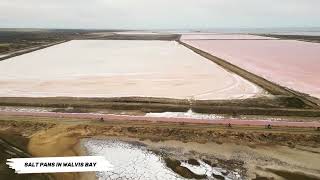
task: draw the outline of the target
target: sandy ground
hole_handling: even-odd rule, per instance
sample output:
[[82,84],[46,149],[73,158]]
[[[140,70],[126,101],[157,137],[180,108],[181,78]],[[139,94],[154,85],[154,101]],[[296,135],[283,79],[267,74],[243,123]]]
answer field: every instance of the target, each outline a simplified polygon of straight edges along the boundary
[[61,96],[84,97],[101,97],[138,96],[184,98],[207,99],[232,99],[252,97],[261,95],[264,91],[255,85],[234,74],[228,72],[219,66],[196,54],[174,41],[129,41],[123,40],[119,41],[105,40],[76,40],[13,58],[0,62],[0,96],[49,97]]
[[185,42],[195,47],[210,53],[231,63],[274,82],[301,92],[309,94],[315,97],[320,97],[320,79],[315,77],[320,77],[320,65],[319,61],[320,51],[320,44],[316,43],[311,43],[292,40],[245,40],[247,41],[239,40],[185,40]]
[[297,172],[305,170],[304,172],[317,176],[319,176],[320,170],[318,167],[320,166],[319,162],[315,162],[314,159],[320,159],[319,150],[320,149],[316,149],[317,153],[311,153],[306,150],[308,149],[300,148],[294,149],[284,146],[257,146],[253,148],[248,146],[244,145],[229,143],[220,144],[212,143],[201,144],[193,142],[185,143],[177,141],[167,141],[155,143],[147,140],[143,142],[150,146],[154,149],[159,149],[167,147],[173,147],[178,149],[183,152],[196,152],[203,155],[211,155],[225,159],[233,159],[244,160],[245,164],[244,166],[248,169],[248,173],[249,179],[254,178],[258,174],[271,177],[278,179],[279,177],[272,175],[264,170],[268,168],[273,169],[284,170],[293,172]]
[[[28,146],[28,150],[33,156],[38,157],[49,157],[74,156],[83,155],[83,150],[79,147],[78,143],[79,137],[72,132],[68,133],[68,132],[64,133],[58,130],[66,129],[62,126],[54,130],[49,130],[51,131],[46,130],[33,134],[31,138]],[[87,173],[82,173],[84,178],[80,173],[56,173],[54,175],[56,179],[61,179],[65,180],[74,179],[85,179],[84,177],[90,177],[90,173],[86,174]]]
[[[224,126],[219,126],[195,124],[153,123],[141,121],[137,122],[108,121],[106,122],[92,121],[88,119],[29,117],[0,116],[0,131],[5,131],[9,136],[11,132],[20,133],[30,139],[28,145],[28,151],[31,155],[36,157],[47,156],[65,156],[82,155],[86,153],[79,145],[80,138],[106,138],[111,137],[122,138],[126,138],[130,137],[132,141],[138,141],[146,144],[155,150],[165,148],[170,150],[175,149],[188,155],[182,157],[197,156],[197,158],[212,157],[226,160],[230,160],[229,165],[232,167],[234,160],[245,161],[244,167],[249,169],[248,174],[253,177],[257,174],[269,177],[270,173],[264,168],[279,169],[294,172],[301,172],[311,175],[319,176],[320,172],[318,168],[319,150],[319,146],[318,133],[312,129],[296,128],[276,128],[267,130],[262,127],[253,127],[237,126],[232,128],[228,128]],[[60,173],[62,174],[55,174],[56,179],[93,179],[95,174]]]
[[[240,160],[245,161],[244,167],[248,169],[248,173],[249,179],[253,178],[257,175],[276,178],[278,177],[271,173],[265,169],[275,169],[293,172],[302,172],[311,175],[318,176],[320,171],[319,168],[319,163],[314,159],[319,159],[319,148],[315,148],[301,147],[291,148],[284,146],[278,146],[274,145],[270,146],[251,146],[229,143],[218,144],[216,143],[208,143],[202,144],[194,142],[185,143],[185,142],[170,140],[169,141],[155,142],[148,140],[142,140],[131,138],[119,138],[121,139],[141,142],[147,144],[150,148],[155,150],[176,148],[179,152],[184,152],[186,158],[191,153],[201,158],[206,157],[214,157],[227,160]],[[77,151],[84,151],[78,144],[81,137],[95,137],[93,135],[98,133],[91,130],[69,126],[59,126],[48,130],[40,132],[32,136],[29,145],[29,149],[32,154],[36,156],[45,156],[78,155]],[[62,177],[67,179],[88,178],[93,179],[94,175],[91,173],[76,174],[67,173],[63,174],[56,174],[57,178]],[[105,137],[99,135],[100,139],[104,139]]]

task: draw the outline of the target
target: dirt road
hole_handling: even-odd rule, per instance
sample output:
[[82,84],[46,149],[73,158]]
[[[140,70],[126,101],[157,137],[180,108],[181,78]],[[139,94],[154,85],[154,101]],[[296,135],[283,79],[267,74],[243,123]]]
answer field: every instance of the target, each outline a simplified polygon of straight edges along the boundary
[[45,112],[9,112],[1,111],[0,115],[21,116],[43,117],[72,118],[86,119],[99,120],[103,118],[104,121],[112,120],[116,120],[137,121],[161,122],[171,122],[188,123],[211,124],[226,124],[237,125],[260,126],[265,126],[269,124],[272,126],[291,127],[320,127],[320,121],[310,122],[294,122],[286,121],[264,120],[253,120],[229,119],[208,119],[202,120],[204,119],[184,118],[160,117],[133,116],[127,115],[102,114],[86,113],[67,113]]

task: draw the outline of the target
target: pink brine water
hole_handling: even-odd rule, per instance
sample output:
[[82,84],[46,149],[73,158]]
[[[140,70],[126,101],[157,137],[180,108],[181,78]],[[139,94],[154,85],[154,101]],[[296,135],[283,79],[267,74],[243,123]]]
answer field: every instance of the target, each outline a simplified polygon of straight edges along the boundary
[[184,40],[186,43],[208,52],[215,56],[219,57],[231,63],[274,82],[298,91],[306,93],[316,97],[320,98],[320,44],[291,40]]

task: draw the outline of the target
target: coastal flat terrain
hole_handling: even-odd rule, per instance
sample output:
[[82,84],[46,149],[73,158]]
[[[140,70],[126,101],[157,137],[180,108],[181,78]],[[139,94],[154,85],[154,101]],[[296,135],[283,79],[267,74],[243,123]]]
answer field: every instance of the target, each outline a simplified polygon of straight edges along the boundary
[[[51,46],[51,41],[43,46],[36,46],[35,52],[20,48],[16,51],[5,48],[0,63],[0,179],[25,179],[25,176],[18,176],[4,164],[6,159],[16,157],[37,157],[99,155],[103,156],[116,167],[115,171],[92,173],[64,173],[33,175],[27,176],[34,179],[81,180],[110,179],[157,179],[250,179],[254,180],[277,179],[291,179],[318,180],[320,176],[319,162],[320,146],[320,114],[318,101],[304,94],[292,91],[285,85],[271,82],[273,80],[241,67],[249,62],[246,58],[241,64],[232,63],[226,58],[215,58],[215,54],[189,43],[195,41],[217,41],[223,48],[226,42],[242,42],[235,45],[241,51],[246,42],[257,41],[262,43],[284,41],[272,38],[242,34],[190,33],[190,40],[179,40],[180,34],[169,34],[146,31],[122,32],[91,32],[87,34],[79,34],[70,30],[71,36],[53,41],[60,44]],[[253,51],[249,53],[268,56],[265,60],[275,61],[273,51],[263,54],[252,45]],[[296,70],[289,67],[283,65],[281,69]],[[206,40],[212,38],[221,40]],[[295,62],[287,60],[285,63]]]

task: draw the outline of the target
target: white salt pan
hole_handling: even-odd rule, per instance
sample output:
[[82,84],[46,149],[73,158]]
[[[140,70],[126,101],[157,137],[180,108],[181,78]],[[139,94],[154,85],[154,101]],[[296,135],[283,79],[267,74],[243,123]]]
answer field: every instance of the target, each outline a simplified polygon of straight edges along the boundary
[[83,97],[126,97],[131,96],[154,97],[209,99],[237,99],[258,96],[264,93],[262,89],[238,76],[227,71],[210,61],[198,55],[174,41],[139,41],[117,40],[75,40],[19,56],[0,62],[0,96],[39,97],[53,97],[60,96]]

